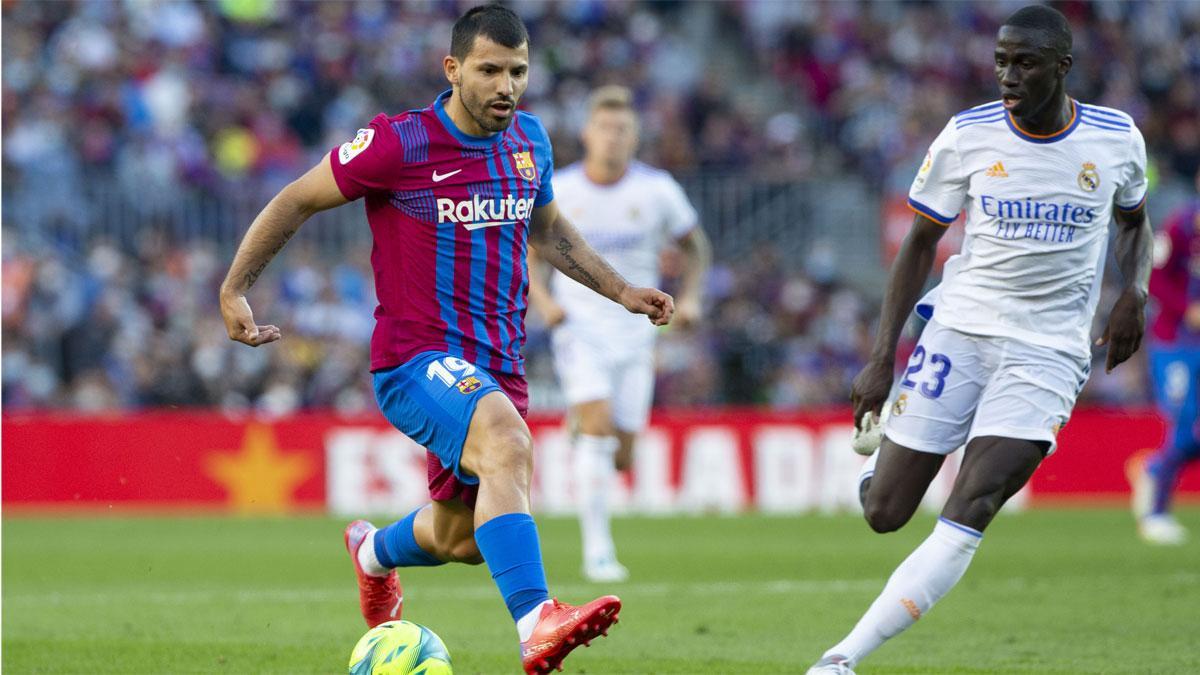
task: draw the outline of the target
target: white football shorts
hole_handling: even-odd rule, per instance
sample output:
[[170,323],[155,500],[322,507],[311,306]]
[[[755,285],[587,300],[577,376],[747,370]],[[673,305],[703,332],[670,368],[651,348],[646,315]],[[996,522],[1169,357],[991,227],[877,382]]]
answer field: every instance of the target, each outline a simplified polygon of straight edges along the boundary
[[975,437],[990,436],[1049,442],[1051,454],[1056,446],[1056,435],[1069,418],[1076,399],[1090,372],[1090,361],[1060,351],[1011,338],[974,335],[948,328],[933,320],[928,323],[896,387],[884,434],[898,445],[922,452],[949,454]]
[[653,396],[654,372],[652,345],[643,349],[614,350],[579,337],[568,327],[561,327],[552,333],[552,344],[556,372],[568,404],[572,406],[598,400],[609,401],[614,426],[621,431],[640,432],[647,423]]

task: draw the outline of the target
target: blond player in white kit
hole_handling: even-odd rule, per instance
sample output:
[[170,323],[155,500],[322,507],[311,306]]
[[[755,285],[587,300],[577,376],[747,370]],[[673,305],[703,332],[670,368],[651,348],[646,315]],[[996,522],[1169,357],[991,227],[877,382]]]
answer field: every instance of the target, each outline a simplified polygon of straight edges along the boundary
[[[593,292],[556,271],[549,279],[531,250],[529,295],[531,304],[551,329],[556,371],[570,409],[577,494],[583,543],[584,575],[592,581],[619,581],[628,577],[628,570],[618,562],[610,529],[610,497],[618,470],[629,468],[636,435],[645,427],[652,399],[654,379],[653,356],[655,329],[642,318],[595,300]],[[589,115],[582,132],[584,160],[554,173],[553,186],[560,203],[589,244],[633,285],[652,285],[660,279],[660,255],[665,247],[677,244],[685,261],[673,325],[686,328],[700,319],[702,283],[710,264],[710,245],[683,190],[669,174],[633,159],[638,143],[638,121],[628,88],[608,85],[595,91],[589,101]]]

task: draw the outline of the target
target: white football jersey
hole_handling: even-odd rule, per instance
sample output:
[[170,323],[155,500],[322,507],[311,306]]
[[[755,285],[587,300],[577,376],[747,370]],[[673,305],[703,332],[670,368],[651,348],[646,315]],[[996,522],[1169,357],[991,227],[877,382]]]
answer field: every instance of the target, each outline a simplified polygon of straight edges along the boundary
[[[587,177],[580,162],[554,173],[553,186],[559,208],[593,248],[633,286],[657,287],[660,281],[660,252],[669,242],[686,234],[697,225],[697,214],[679,184],[666,172],[635,161],[618,181],[609,185],[597,185]],[[647,348],[654,335],[654,328],[645,316],[634,314],[555,270],[551,282],[551,293],[567,313],[563,328],[579,338],[610,346],[637,349]]]
[[1133,211],[1144,202],[1146,191],[1146,153],[1143,137],[1129,116],[1113,109],[1074,102],[1071,123],[1054,134],[1039,136],[1022,131],[999,101],[967,110],[953,117],[932,145],[909,191],[910,208],[948,227],[966,209],[965,235],[961,251],[946,262],[941,283],[921,304],[933,304],[937,322],[966,333],[1009,337],[1090,357],[1089,331],[1099,297],[1113,207]]

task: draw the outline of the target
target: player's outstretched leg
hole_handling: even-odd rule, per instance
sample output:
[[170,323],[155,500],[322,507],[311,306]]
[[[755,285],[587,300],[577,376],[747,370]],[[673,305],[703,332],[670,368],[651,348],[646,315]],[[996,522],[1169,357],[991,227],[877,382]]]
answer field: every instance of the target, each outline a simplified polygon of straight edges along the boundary
[[499,391],[483,396],[475,410],[461,458],[461,467],[480,480],[475,509],[475,541],[517,627],[524,668],[527,673],[547,673],[557,668],[570,651],[602,635],[617,621],[621,601],[613,596],[604,596],[579,607],[567,605],[549,597],[537,529],[529,510],[528,492],[532,469],[532,449],[529,431],[509,399]]
[[[828,650],[808,672],[812,675],[847,674],[862,659],[891,638],[905,630],[931,609],[963,576],[982,538],[983,532],[1003,503],[1023,486],[1039,464],[1049,446],[1045,443],[982,436],[968,443],[962,467],[946,505],[932,533],[893,573],[882,592],[846,638]],[[881,470],[877,468],[873,482],[879,480]]]

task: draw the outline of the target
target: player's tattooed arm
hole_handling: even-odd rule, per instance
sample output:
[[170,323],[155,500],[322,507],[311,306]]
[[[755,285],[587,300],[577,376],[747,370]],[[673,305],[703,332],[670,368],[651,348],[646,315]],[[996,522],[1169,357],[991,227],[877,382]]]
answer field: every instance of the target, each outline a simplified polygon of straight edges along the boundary
[[925,285],[935,260],[938,242],[947,230],[946,226],[918,214],[900,249],[891,269],[883,300],[878,330],[868,362],[853,381],[851,397],[854,407],[854,424],[859,427],[866,412],[878,415],[890,391],[895,367],[895,353],[899,337]]
[[254,346],[272,342],[282,337],[277,326],[256,324],[245,294],[256,282],[272,259],[278,254],[306,220],[317,212],[346,203],[333,177],[328,158],[326,156],[321,162],[282,190],[264,207],[251,224],[239,247],[220,290],[220,308],[230,339]]
[[1148,297],[1149,281],[1153,260],[1153,230],[1144,203],[1138,209],[1131,211],[1115,210],[1117,227],[1115,242],[1116,260],[1124,281],[1124,287],[1110,314],[1104,333],[1095,343],[1099,346],[1107,345],[1106,372],[1111,372],[1116,366],[1130,358],[1139,348],[1145,329],[1145,307]]
[[672,297],[656,289],[633,287],[590,246],[574,226],[561,215],[554,201],[534,210],[530,223],[530,241],[541,257],[567,276],[625,307],[631,312],[647,315],[656,326],[668,324],[674,312],[674,302]]

